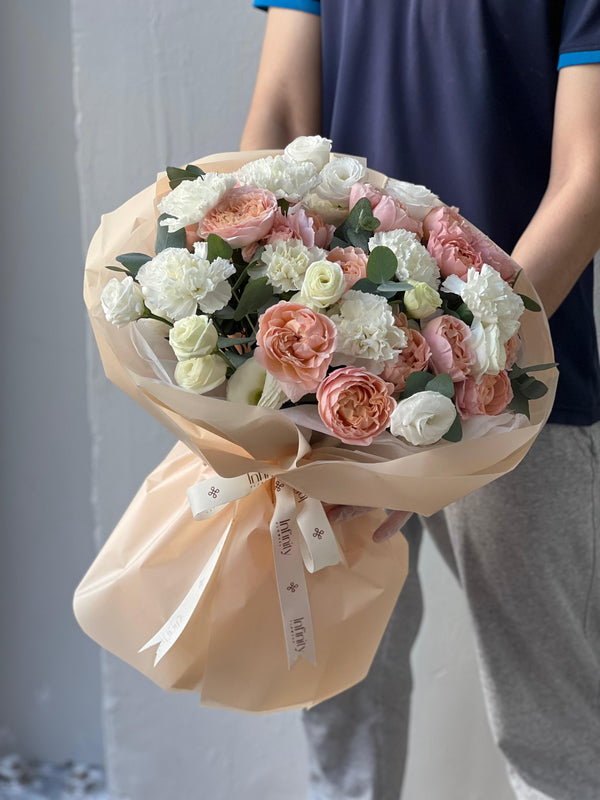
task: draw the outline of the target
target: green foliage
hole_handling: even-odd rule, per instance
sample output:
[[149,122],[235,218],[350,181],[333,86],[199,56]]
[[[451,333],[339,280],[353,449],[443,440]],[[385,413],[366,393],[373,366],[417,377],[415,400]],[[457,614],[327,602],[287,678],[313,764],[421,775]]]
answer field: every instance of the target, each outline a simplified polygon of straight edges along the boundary
[[207,260],[212,263],[216,258],[220,257],[229,260],[233,253],[233,248],[223,239],[220,236],[210,233],[207,239]]
[[185,227],[171,234],[166,226],[159,224],[164,220],[171,218],[171,215],[162,213],[158,219],[156,240],[155,241],[155,250],[157,254],[163,250],[170,247],[177,248],[185,248],[186,244],[186,236]]
[[543,371],[558,366],[554,363],[549,363],[522,368],[515,365],[508,374],[513,392],[513,398],[509,404],[509,408],[517,413],[521,413],[530,418],[529,402],[542,397],[546,394],[548,390],[545,384],[529,375],[530,372]]
[[203,177],[206,173],[199,167],[192,164],[188,164],[185,169],[168,166],[166,170],[169,181],[170,188],[173,190],[182,182],[186,180],[195,180],[199,177]]
[[425,390],[429,382],[433,380],[434,376],[430,373],[426,372],[418,372],[416,371],[409,374],[406,380],[405,390],[402,395],[402,399],[405,399],[417,393]]
[[461,296],[452,293],[441,291],[440,295],[442,299],[442,305],[441,309],[444,314],[452,316],[461,320],[466,324],[470,326],[472,323],[474,318],[472,313],[466,304],[462,300]]
[[463,431],[462,430],[462,426],[459,414],[457,413],[453,423],[447,432],[442,437],[442,439],[452,442],[458,442],[462,440]]
[[398,264],[397,258],[390,248],[383,246],[378,246],[373,249],[368,259],[367,268],[367,278],[378,285],[392,280],[395,275]]
[[379,294],[379,286],[375,283],[367,278],[361,278],[352,286],[352,290],[364,292],[364,293]]
[[361,198],[352,209],[347,220],[345,220],[336,230],[330,246],[332,250],[335,246],[344,247],[351,245],[359,248],[366,252],[368,251],[368,243],[373,233],[381,223],[373,214],[369,200],[366,198]]
[[454,384],[449,374],[442,373],[437,375],[427,383],[426,388],[429,391],[435,391],[451,399],[454,397]]
[[290,202],[284,198],[281,198],[277,200],[277,204],[279,208],[284,216],[287,215],[290,206]]
[[273,299],[273,288],[268,284],[266,275],[264,277],[249,281],[245,287],[233,316],[234,320],[239,321],[249,314],[257,313],[267,304]]
[[531,298],[526,295],[522,294],[517,294],[522,300],[526,309],[530,311],[536,312],[540,312],[542,310],[540,305],[535,301]]
[[[128,254],[123,254],[116,257],[116,261],[122,264],[128,274],[135,278],[140,268],[146,263],[151,260],[152,257],[145,254],[137,253],[126,253]],[[119,268],[111,268],[117,270]]]

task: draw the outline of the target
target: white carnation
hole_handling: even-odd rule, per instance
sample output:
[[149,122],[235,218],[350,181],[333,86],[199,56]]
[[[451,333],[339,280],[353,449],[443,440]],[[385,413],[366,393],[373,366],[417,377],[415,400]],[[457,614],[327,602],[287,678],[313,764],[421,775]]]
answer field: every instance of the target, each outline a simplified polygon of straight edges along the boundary
[[412,445],[431,445],[437,442],[448,432],[456,417],[456,409],[453,402],[447,397],[437,392],[425,390],[412,395],[398,403],[390,418],[390,431],[395,436],[400,436]]
[[261,256],[261,267],[253,272],[253,277],[258,277],[261,273],[267,276],[269,283],[279,292],[292,291],[301,289],[307,269],[314,262],[323,260],[326,254],[322,249],[316,247],[308,248],[298,239],[278,240],[273,244],[266,245]]
[[351,188],[356,182],[364,182],[367,177],[367,168],[357,160],[349,156],[342,156],[333,160],[324,166],[320,173],[321,182],[316,191],[320,197],[333,203],[342,204],[347,207]]
[[101,304],[107,321],[119,327],[123,326],[140,318],[144,312],[144,299],[139,285],[134,282],[130,275],[121,280],[114,278],[110,279],[105,286],[101,295]]
[[460,295],[471,312],[485,326],[492,324],[497,324],[503,344],[519,329],[519,319],[524,309],[523,301],[491,266],[484,264],[480,272],[473,268],[468,269],[466,282],[454,275],[448,276],[441,287],[447,291]]
[[396,277],[401,281],[412,281],[426,283],[434,289],[439,288],[440,276],[438,264],[428,251],[420,242],[416,234],[406,230],[400,229],[386,232],[377,232],[369,241],[369,250],[372,251],[377,246],[386,246],[396,255],[398,262]]
[[443,205],[438,196],[422,185],[418,185],[407,182],[389,178],[385,186],[385,190],[393,197],[399,200],[405,206],[412,217],[419,220],[423,220],[426,215],[435,207]]
[[337,343],[332,362],[333,366],[353,364],[359,367],[364,367],[373,374],[379,374],[383,369],[386,362],[396,359],[400,351],[407,343],[406,333],[394,324],[394,319],[391,308],[386,299],[377,295],[364,293],[359,291],[348,290],[334,309],[334,313],[329,315],[337,329]]
[[237,178],[242,185],[249,185],[270,191],[279,199],[283,198],[292,201],[299,201],[305,195],[314,190],[320,180],[318,170],[311,161],[298,162],[284,155],[270,156],[247,163],[238,170],[236,174]]
[[228,261],[222,258],[215,259],[212,263],[195,253],[190,253],[184,248],[167,248],[141,267],[137,276],[148,304],[172,320],[176,320],[195,315],[198,306],[203,313],[211,314],[225,306],[231,297],[231,287],[226,279],[235,272],[235,267]]
[[174,219],[163,220],[160,224],[168,227],[169,232],[174,232],[188,225],[199,222],[210,211],[217,205],[227,191],[236,185],[236,179],[234,175],[208,172],[194,180],[184,180],[159,203],[158,207],[161,212],[168,214]]
[[285,147],[284,153],[287,157],[299,162],[304,161],[310,161],[320,171],[329,160],[332,144],[331,140],[318,135],[311,136],[302,136],[298,137]]
[[469,343],[477,359],[470,369],[470,374],[479,382],[484,374],[496,375],[506,367],[506,348],[498,325],[493,323],[483,325],[476,317],[471,326],[471,336]]

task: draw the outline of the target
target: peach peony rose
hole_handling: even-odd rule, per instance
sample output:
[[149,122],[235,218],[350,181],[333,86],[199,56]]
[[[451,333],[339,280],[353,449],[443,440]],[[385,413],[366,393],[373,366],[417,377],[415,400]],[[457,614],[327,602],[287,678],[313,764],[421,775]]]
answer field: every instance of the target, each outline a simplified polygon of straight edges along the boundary
[[282,301],[264,311],[259,320],[259,329],[257,335],[257,346],[253,357],[278,381],[290,400],[297,402],[304,394],[315,391],[327,372],[336,343],[336,327],[329,318],[297,303]]
[[328,246],[334,234],[335,226],[326,224],[318,213],[307,212],[299,203],[290,207],[286,216],[278,209],[275,215],[272,229],[262,244],[274,243],[277,239],[289,240],[291,238],[299,238],[306,247],[319,247],[323,249]]
[[448,315],[443,315],[430,321],[423,330],[423,335],[427,341],[431,350],[431,365],[435,374],[448,373],[454,381],[462,380],[468,376],[470,368],[475,361],[475,354],[469,344],[471,333],[469,326],[459,319]]
[[387,427],[390,417],[396,406],[395,400],[391,397],[392,385],[361,368],[347,366],[334,371],[322,382],[317,391],[318,409],[322,420],[335,436],[346,444],[366,446]]
[[267,190],[241,186],[228,190],[221,200],[199,223],[198,232],[202,238],[206,239],[210,233],[217,234],[235,248],[242,248],[265,237],[270,231],[273,225],[275,214],[278,209],[276,197]]
[[497,245],[484,234],[477,230],[469,223],[465,220],[465,226],[470,233],[472,246],[480,254],[483,261],[500,273],[501,277],[507,282],[511,282],[514,278],[518,270],[518,266],[514,260]]
[[360,279],[367,277],[367,266],[368,256],[362,249],[350,246],[345,248],[336,247],[327,254],[326,258],[330,261],[339,264],[342,269],[346,283],[346,290],[351,289],[354,284]]
[[505,343],[506,359],[505,367],[508,372],[513,367],[516,362],[521,345],[521,340],[517,332]]
[[[380,376],[384,380],[393,384],[395,392],[404,392],[408,375],[416,371],[426,371],[431,357],[431,350],[424,336],[418,331],[405,325],[398,325],[405,331],[408,340],[406,345],[401,351],[396,361],[386,364]],[[400,315],[395,324],[398,324],[398,320],[402,321],[402,317],[406,320],[405,315]]]
[[424,228],[428,236],[427,248],[429,252],[436,260],[439,266],[441,275],[445,278],[454,274],[464,280],[470,267],[480,271],[484,260],[471,243],[471,236],[462,226],[462,221],[455,208],[441,207],[433,210],[425,217]]
[[496,415],[503,411],[514,397],[508,373],[504,370],[497,375],[484,375],[478,384],[472,377],[455,384],[455,401],[460,417],[467,418],[477,415]]
[[411,217],[403,203],[385,192],[377,189],[370,184],[356,183],[351,187],[349,199],[349,209],[351,210],[358,200],[366,196],[369,201],[374,215],[380,223],[376,231],[388,231],[402,229],[415,233],[421,239],[423,235],[423,228],[421,222]]

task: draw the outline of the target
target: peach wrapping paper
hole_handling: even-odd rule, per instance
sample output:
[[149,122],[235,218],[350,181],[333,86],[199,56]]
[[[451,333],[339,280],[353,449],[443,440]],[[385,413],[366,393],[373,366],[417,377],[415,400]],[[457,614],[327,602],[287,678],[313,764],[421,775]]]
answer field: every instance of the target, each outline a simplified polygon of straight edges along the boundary
[[[355,449],[337,445],[333,439],[299,427],[282,412],[230,403],[212,396],[194,395],[158,379],[148,359],[142,357],[127,327],[118,328],[105,321],[100,304],[101,289],[114,274],[105,268],[122,252],[153,253],[158,199],[170,190],[165,176],[104,218],[90,245],[86,264],[84,296],[107,376],[170,430],[181,442],[149,477],[76,591],[74,605],[79,623],[90,636],[165,688],[201,690],[203,704],[261,711],[312,705],[359,681],[367,671],[406,574],[407,552],[402,536],[375,546],[370,538],[381,512],[335,529],[348,562],[307,576],[317,649],[317,668],[300,659],[288,673],[268,527],[272,509],[268,484],[205,522],[193,521],[184,493],[192,484],[215,473],[230,478],[253,470],[281,476],[288,485],[324,502],[408,510],[428,515],[516,467],[528,450],[550,413],[556,387],[556,368],[536,375],[550,387],[545,397],[531,403],[531,425],[385,460],[376,447]],[[233,528],[218,568],[191,621],[167,657],[154,669],[153,652],[137,653],[138,648],[164,624],[195,580],[233,515]],[[553,350],[545,315],[525,311],[520,325],[524,344],[520,365],[553,362]],[[195,162],[207,170],[233,171],[247,161],[280,151],[218,154]],[[523,272],[516,290],[539,299]],[[369,182],[383,187],[387,177],[369,169]]]

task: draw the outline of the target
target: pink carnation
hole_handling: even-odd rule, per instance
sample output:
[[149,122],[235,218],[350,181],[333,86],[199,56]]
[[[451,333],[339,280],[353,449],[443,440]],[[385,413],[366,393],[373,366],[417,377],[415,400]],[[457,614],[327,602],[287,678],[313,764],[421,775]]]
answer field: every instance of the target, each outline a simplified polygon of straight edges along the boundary
[[374,215],[380,223],[376,231],[387,231],[403,229],[417,234],[420,240],[423,235],[423,228],[421,222],[411,217],[403,203],[395,198],[367,183],[356,183],[350,188],[349,205],[350,211],[362,197],[367,197],[371,205]]
[[469,344],[471,333],[469,326],[459,319],[448,315],[443,315],[432,320],[424,327],[423,334],[431,349],[431,365],[435,374],[448,373],[454,381],[464,380],[469,373],[470,368],[475,360],[475,354]]
[[335,436],[347,444],[365,446],[371,444],[372,440],[387,427],[390,417],[396,406],[395,400],[391,397],[392,385],[362,368],[348,367],[335,370],[322,382],[317,391],[318,409],[322,420]]
[[254,353],[256,360],[272,375],[277,379],[283,390],[293,402],[297,402],[304,394],[315,391],[323,379],[330,364],[336,341],[336,327],[329,318],[297,303],[282,301],[264,311],[259,320],[259,329],[257,335],[257,347]]
[[347,290],[351,288],[360,279],[367,277],[367,266],[368,256],[362,249],[350,246],[345,248],[336,247],[327,254],[326,259],[340,265],[344,274]]
[[472,377],[455,384],[455,402],[460,416],[466,419],[476,415],[496,415],[503,411],[514,397],[508,373],[504,370],[497,375],[484,374],[479,384]]
[[235,248],[242,248],[265,237],[273,226],[275,214],[278,209],[276,197],[268,190],[241,186],[230,189],[219,202],[200,222],[198,228],[199,235],[205,239],[212,233],[218,235]]
[[418,331],[406,325],[406,318],[403,314],[398,319],[401,324],[395,323],[403,329],[407,336],[407,344],[400,352],[395,362],[387,363],[381,374],[382,379],[393,384],[395,392],[401,392],[405,389],[407,377],[413,372],[418,371],[423,372],[427,370],[431,356],[431,350],[424,336]]

